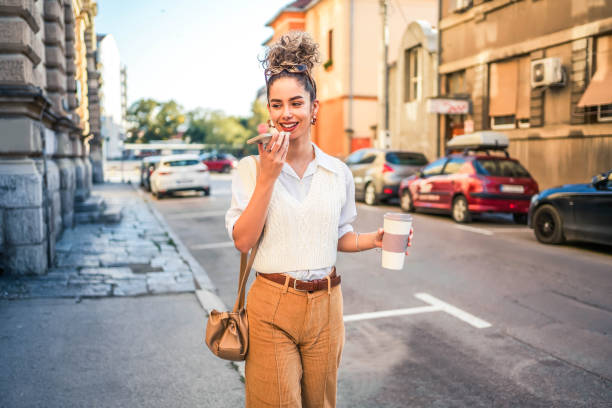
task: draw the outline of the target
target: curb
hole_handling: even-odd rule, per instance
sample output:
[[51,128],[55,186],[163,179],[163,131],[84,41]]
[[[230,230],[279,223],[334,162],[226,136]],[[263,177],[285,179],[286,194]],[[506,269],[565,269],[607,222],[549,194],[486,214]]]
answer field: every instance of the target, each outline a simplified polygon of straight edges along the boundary
[[[220,310],[230,310],[223,302],[216,293],[217,290],[204,269],[191,254],[187,248],[165,220],[162,214],[153,206],[149,197],[139,188],[131,184],[132,187],[143,200],[161,225],[165,228],[168,234],[175,244],[180,256],[187,262],[192,272],[196,288],[195,294],[198,301],[208,316],[213,309]],[[237,370],[243,381],[245,380],[245,362],[240,362],[230,361],[231,365]]]

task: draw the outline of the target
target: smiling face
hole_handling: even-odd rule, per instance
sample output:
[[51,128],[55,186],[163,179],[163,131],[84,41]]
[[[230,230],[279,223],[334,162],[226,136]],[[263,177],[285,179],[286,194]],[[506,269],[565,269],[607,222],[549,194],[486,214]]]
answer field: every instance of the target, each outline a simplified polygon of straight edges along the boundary
[[305,135],[309,135],[311,120],[317,114],[319,104],[318,100],[311,102],[309,94],[304,87],[296,78],[290,77],[282,77],[275,80],[269,88],[269,98],[268,109],[272,120],[278,130],[281,131],[291,132],[290,141]]

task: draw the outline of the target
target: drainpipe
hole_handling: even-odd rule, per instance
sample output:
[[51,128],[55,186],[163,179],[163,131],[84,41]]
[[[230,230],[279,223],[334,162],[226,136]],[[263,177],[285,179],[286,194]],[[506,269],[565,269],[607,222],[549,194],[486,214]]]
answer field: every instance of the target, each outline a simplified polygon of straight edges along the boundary
[[[441,88],[440,90],[441,82],[440,75],[441,53],[441,24],[442,4],[442,0],[438,0],[438,11],[437,44],[437,58],[436,77],[437,89],[436,91],[438,98],[441,94]],[[437,113],[436,115],[437,121],[436,120],[437,128],[436,158],[440,157],[441,153],[441,115]]]
[[354,74],[353,63],[354,65],[354,0],[350,0],[349,34],[349,93],[348,116],[348,135],[349,147],[348,152],[350,155],[354,133],[353,124],[353,116]]

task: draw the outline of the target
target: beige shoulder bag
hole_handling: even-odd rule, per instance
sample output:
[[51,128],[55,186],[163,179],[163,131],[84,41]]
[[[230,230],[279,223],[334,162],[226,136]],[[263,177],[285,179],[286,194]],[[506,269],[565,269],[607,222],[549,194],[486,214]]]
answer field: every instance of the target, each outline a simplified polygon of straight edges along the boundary
[[[247,261],[247,253],[241,253],[241,263],[237,298],[232,312],[220,312],[216,310],[212,310],[209,317],[206,328],[206,343],[210,350],[217,356],[223,359],[235,361],[245,360],[248,349],[248,325],[247,314],[245,306],[245,291],[248,278],[261,240],[261,236],[251,251]],[[259,176],[259,163],[255,157],[253,157],[256,162],[256,175]]]

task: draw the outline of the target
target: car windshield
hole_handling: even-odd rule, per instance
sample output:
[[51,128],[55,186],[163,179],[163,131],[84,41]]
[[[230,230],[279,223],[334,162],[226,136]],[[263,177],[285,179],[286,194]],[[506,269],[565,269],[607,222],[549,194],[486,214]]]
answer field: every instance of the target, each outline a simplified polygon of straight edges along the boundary
[[527,170],[519,163],[511,160],[487,159],[479,159],[474,161],[474,165],[478,174],[500,177],[504,177],[527,178],[531,177]]
[[405,152],[388,152],[385,156],[386,161],[391,164],[400,165],[422,166],[427,164],[428,162],[426,158],[423,154],[419,153]]
[[183,166],[187,166],[196,165],[200,162],[199,161],[194,159],[182,159],[184,160],[179,160],[169,161],[165,163],[168,166],[174,167]]

